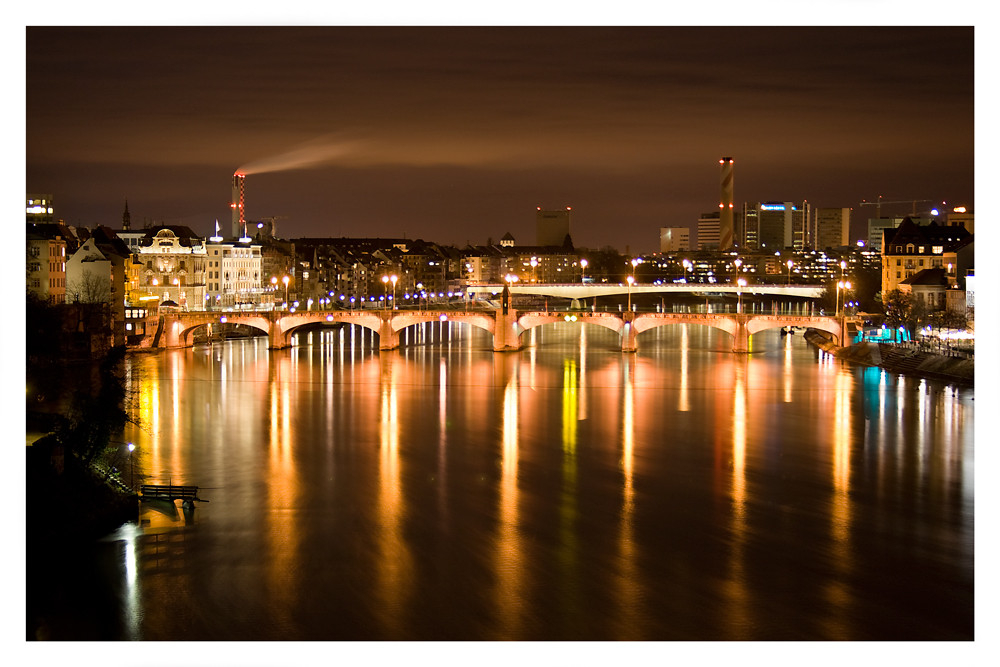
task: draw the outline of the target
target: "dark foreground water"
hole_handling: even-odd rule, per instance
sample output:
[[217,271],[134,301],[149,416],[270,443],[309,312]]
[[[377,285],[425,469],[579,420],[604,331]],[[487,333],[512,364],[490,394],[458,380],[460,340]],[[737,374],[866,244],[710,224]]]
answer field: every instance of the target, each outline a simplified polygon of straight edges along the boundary
[[262,338],[132,358],[130,370],[142,427],[122,435],[135,443],[135,481],[199,485],[205,502],[192,511],[160,502],[144,502],[139,525],[128,525],[73,560],[60,584],[33,590],[41,608],[28,624],[50,639],[236,640],[970,640],[974,634],[974,391],[846,365],[809,347],[799,335],[757,334],[751,355],[732,355],[728,335],[697,326],[660,329],[640,335],[638,354],[621,354],[611,331],[568,324],[543,328],[522,352],[493,354],[486,334],[437,324],[411,331],[401,350],[380,353],[370,339],[348,329],[303,334],[294,349],[269,353]]

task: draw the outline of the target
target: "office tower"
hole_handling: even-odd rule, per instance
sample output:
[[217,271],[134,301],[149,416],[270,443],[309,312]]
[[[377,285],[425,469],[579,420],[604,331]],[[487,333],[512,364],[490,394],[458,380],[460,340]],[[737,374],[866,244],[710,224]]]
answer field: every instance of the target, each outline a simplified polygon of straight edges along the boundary
[[817,208],[815,216],[815,239],[814,248],[820,250],[850,245],[849,235],[850,229],[850,208]]
[[714,213],[705,213],[700,216],[697,223],[697,245],[700,250],[717,250],[720,246],[720,212]]
[[570,232],[570,217],[571,207],[558,210],[543,210],[538,206],[536,216],[536,246],[556,246],[561,247],[564,243],[566,237]]
[[720,204],[719,239],[718,250],[728,250],[734,245],[733,205],[734,183],[734,162],[732,157],[724,157],[719,160],[721,167],[721,189]]

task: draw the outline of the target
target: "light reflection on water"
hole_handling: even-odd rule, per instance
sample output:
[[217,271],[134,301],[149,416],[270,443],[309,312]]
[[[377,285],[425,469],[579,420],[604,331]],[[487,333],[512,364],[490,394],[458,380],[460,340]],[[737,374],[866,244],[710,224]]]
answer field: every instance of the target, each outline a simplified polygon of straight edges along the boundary
[[[191,512],[145,504],[123,574],[134,599],[122,605],[127,639],[968,639],[972,636],[973,391],[892,376],[878,370],[849,367],[808,347],[799,336],[757,333],[751,355],[731,354],[727,335],[693,325],[642,333],[637,354],[621,354],[614,333],[595,327],[549,325],[524,336],[532,345],[518,353],[494,354],[484,333],[435,322],[404,332],[408,347],[379,353],[376,341],[350,328],[304,333],[292,350],[268,352],[264,340],[239,341],[133,359],[143,429],[126,434],[137,444],[136,465],[148,482],[198,484],[209,501]],[[935,586],[912,587],[919,579],[939,578]]]

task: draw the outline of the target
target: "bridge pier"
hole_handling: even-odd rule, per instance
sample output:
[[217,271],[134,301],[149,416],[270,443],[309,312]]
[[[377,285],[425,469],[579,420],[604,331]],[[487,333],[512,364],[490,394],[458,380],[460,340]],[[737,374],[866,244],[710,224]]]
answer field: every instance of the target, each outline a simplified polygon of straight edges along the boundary
[[625,353],[633,353],[637,352],[637,344],[636,339],[637,333],[634,324],[635,315],[631,312],[625,312],[623,316],[624,320],[624,324],[621,331],[621,350]]
[[734,335],[733,348],[733,353],[749,353],[749,343],[750,335],[747,327],[746,316],[737,319],[737,328]]
[[399,333],[392,328],[392,320],[394,313],[393,311],[382,311],[379,316],[380,321],[379,326],[379,347],[380,351],[394,350],[399,347]]
[[268,345],[269,349],[276,350],[287,348],[291,346],[290,342],[281,329],[278,319],[272,313],[269,318],[268,331]]
[[516,310],[509,309],[505,312],[502,310],[495,312],[495,322],[493,336],[494,340],[493,345],[493,351],[515,351],[519,350],[521,346],[520,339],[520,330],[517,320],[518,316]]

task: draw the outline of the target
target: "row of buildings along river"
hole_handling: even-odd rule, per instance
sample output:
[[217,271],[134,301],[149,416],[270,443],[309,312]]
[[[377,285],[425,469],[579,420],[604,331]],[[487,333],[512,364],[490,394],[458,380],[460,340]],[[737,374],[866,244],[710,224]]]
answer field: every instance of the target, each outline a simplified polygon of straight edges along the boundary
[[[630,274],[638,283],[678,282],[711,283],[781,283],[837,286],[853,280],[851,298],[857,299],[862,310],[877,311],[874,295],[896,289],[909,292],[929,311],[955,312],[973,320],[974,280],[972,218],[966,214],[957,220],[910,218],[879,220],[879,242],[823,249],[669,251],[636,256],[623,255],[613,248],[577,248],[567,233],[560,244],[522,245],[508,232],[497,242],[460,247],[419,239],[395,238],[279,238],[273,218],[245,225],[236,237],[220,237],[218,222],[213,235],[204,237],[185,225],[154,225],[133,229],[126,203],[120,227],[77,228],[56,220],[27,216],[27,291],[43,300],[81,310],[70,318],[77,329],[89,331],[94,348],[110,345],[138,345],[147,333],[146,320],[163,307],[191,310],[378,308],[393,299],[398,306],[463,300],[469,285],[498,284],[510,278],[537,283],[624,282]],[[83,308],[103,303],[99,313],[83,315]]]

